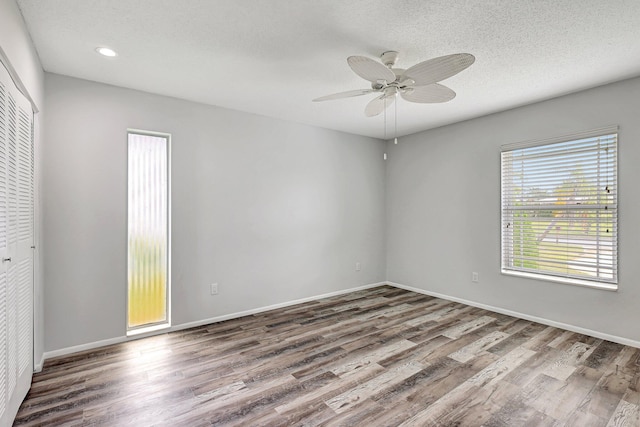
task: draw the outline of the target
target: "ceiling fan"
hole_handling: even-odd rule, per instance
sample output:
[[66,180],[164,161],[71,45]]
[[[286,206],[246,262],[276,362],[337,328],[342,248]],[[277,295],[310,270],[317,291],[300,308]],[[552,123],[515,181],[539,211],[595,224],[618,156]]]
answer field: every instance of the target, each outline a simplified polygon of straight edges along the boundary
[[474,63],[475,57],[468,53],[458,53],[434,58],[417,64],[407,69],[394,68],[398,57],[398,51],[386,51],[380,57],[381,63],[364,56],[351,56],[347,58],[348,65],[359,76],[371,83],[371,89],[352,90],[320,97],[313,100],[315,102],[345,98],[377,93],[381,94],[368,103],[365,109],[365,116],[370,117],[375,116],[381,113],[394,102],[398,94],[407,101],[421,103],[443,103],[451,100],[457,95],[452,89],[437,83],[459,73]]

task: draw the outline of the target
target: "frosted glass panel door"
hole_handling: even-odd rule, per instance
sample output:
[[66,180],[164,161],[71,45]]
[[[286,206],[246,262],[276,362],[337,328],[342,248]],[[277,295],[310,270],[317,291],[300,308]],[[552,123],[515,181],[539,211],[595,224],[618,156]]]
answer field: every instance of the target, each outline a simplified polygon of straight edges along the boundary
[[169,214],[168,161],[169,139],[168,135],[149,134],[130,131],[128,135],[128,330],[156,325],[169,324],[168,309],[168,236]]
[[0,63],[0,274],[0,426],[11,425],[16,413],[30,386],[33,369],[33,257],[34,231],[33,227],[34,181],[33,115],[30,103],[16,88],[7,70]]

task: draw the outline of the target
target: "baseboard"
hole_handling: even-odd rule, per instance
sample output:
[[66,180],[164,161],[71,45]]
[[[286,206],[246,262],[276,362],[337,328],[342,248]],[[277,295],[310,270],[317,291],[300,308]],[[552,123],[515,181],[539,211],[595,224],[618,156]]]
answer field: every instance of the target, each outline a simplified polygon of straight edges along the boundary
[[181,330],[204,325],[223,321],[246,316],[303,303],[340,295],[371,288],[386,285],[388,282],[380,282],[352,288],[305,298],[290,301],[235,313],[186,323],[172,327],[169,331]]
[[[130,339],[125,336],[120,336],[122,337],[117,337],[93,342],[69,347],[64,348],[56,350],[45,352],[43,355],[43,364],[48,359],[56,357],[63,356],[83,351],[90,350],[110,345],[121,343],[129,340],[138,339],[139,337],[135,337]],[[162,333],[166,332],[168,330],[164,330]]]
[[271,305],[229,314],[171,326],[168,328],[144,334],[129,336],[122,336],[60,349],[46,352],[43,355],[41,360],[34,369],[37,373],[41,371],[46,360],[51,358],[63,356],[83,351],[90,350],[106,346],[139,339],[147,337],[214,323],[260,313],[272,310],[321,299],[345,294],[375,287],[386,285],[388,282],[379,282],[361,286],[304,298]]
[[41,372],[43,368],[44,362],[45,359],[44,354],[42,354],[39,361],[34,363],[34,365],[33,372],[36,373]]
[[584,328],[574,325],[559,322],[501,308],[472,301],[438,293],[389,281],[385,284],[398,288],[447,300],[452,301],[498,313],[503,314],[522,319],[532,321],[546,325],[610,341],[640,349],[640,341],[633,340],[605,333]]

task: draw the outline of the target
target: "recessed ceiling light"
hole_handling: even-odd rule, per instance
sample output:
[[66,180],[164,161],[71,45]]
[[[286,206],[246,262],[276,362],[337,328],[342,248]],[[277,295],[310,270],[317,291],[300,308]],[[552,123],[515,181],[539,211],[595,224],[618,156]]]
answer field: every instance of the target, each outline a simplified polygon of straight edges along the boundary
[[99,47],[95,50],[100,54],[107,57],[113,57],[117,56],[117,53],[113,50],[109,48],[105,47]]

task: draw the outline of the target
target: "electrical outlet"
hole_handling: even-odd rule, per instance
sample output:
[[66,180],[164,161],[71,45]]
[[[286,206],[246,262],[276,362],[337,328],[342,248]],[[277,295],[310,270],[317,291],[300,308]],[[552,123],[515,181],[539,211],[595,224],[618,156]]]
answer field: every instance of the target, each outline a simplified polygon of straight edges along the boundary
[[218,293],[218,284],[216,283],[214,283],[210,285],[210,289],[211,295],[217,295]]
[[355,266],[355,270],[358,271],[362,270],[361,269],[361,264],[360,262],[356,262]]
[[472,272],[472,282],[477,283],[479,282],[479,273],[477,272]]

